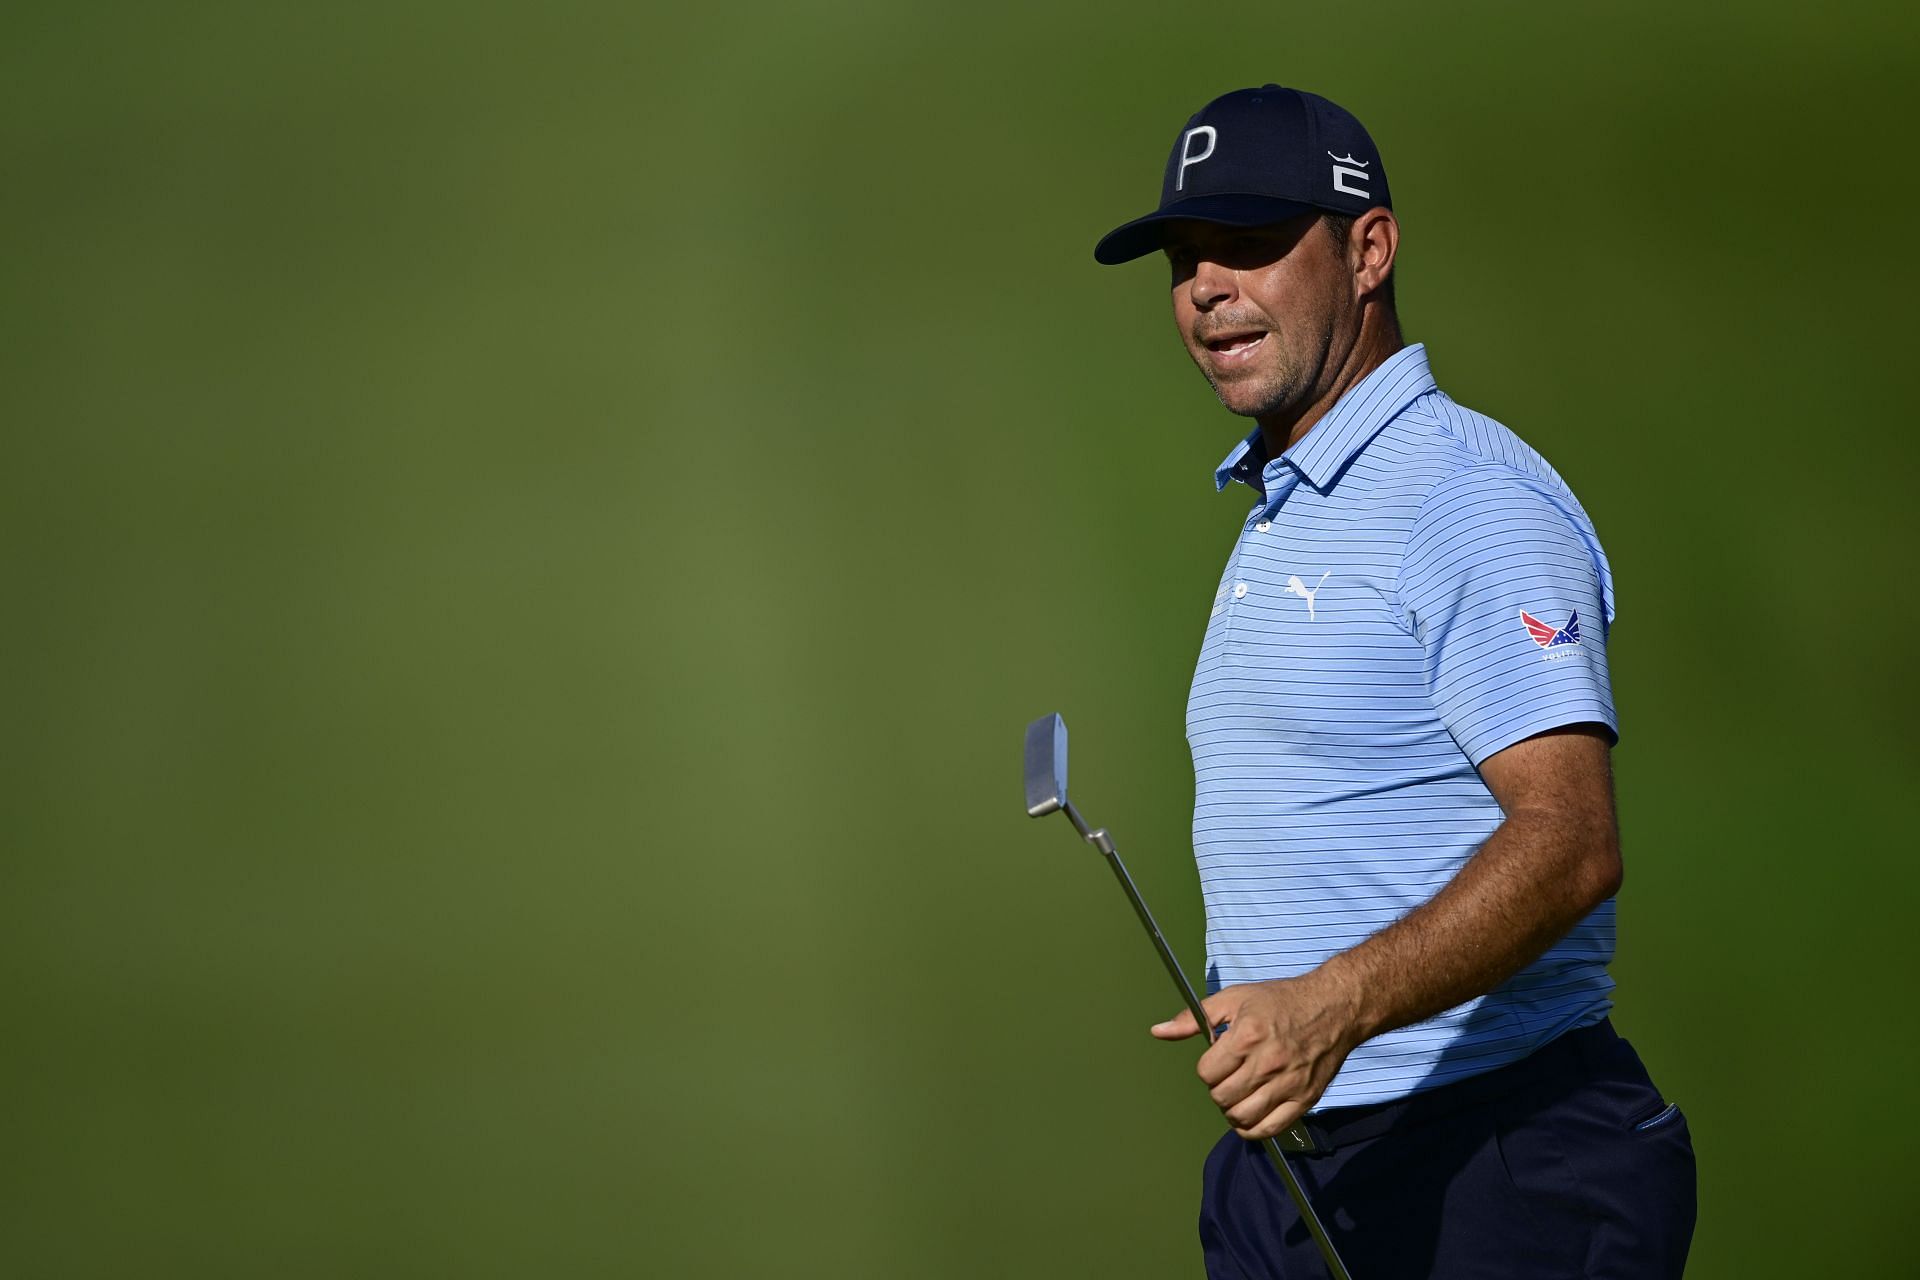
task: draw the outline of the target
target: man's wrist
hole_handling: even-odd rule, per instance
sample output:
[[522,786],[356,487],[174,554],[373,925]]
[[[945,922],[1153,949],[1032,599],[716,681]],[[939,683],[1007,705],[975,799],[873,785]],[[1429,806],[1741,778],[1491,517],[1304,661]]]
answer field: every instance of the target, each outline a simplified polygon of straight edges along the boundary
[[1335,955],[1315,970],[1313,976],[1321,986],[1323,998],[1336,1010],[1341,1021],[1349,1030],[1349,1050],[1387,1029],[1381,1011],[1373,1006],[1374,984],[1367,981],[1364,965],[1355,958],[1351,951]]

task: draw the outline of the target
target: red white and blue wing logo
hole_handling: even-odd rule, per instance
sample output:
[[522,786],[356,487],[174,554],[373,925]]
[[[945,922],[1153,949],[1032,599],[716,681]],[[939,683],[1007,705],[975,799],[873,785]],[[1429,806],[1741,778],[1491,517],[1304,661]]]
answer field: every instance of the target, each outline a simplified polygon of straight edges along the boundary
[[1562,627],[1557,628],[1521,610],[1520,617],[1531,638],[1543,649],[1569,645],[1579,645],[1580,636],[1577,612],[1570,613],[1567,623]]

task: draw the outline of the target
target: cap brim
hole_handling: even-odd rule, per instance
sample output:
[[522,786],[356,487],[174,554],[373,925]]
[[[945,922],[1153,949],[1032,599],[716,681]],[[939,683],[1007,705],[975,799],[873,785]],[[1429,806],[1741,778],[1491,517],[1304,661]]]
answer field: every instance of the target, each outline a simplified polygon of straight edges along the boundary
[[1166,222],[1185,219],[1238,227],[1260,226],[1284,221],[1317,210],[1313,205],[1268,196],[1248,194],[1201,195],[1174,202],[1152,213],[1123,224],[1107,234],[1095,245],[1094,258],[1103,265],[1117,265],[1152,253],[1163,247]]

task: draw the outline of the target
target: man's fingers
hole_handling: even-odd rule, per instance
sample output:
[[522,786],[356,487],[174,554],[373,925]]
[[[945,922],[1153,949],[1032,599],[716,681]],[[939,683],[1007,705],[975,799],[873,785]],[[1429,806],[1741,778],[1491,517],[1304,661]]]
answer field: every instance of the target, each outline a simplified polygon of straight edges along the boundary
[[[1243,1082],[1235,1100],[1221,1105],[1223,1113],[1236,1132],[1249,1137],[1248,1131],[1266,1119],[1274,1109],[1288,1103],[1290,1090],[1282,1080],[1272,1079],[1260,1080],[1249,1078]],[[1229,1080],[1222,1088],[1231,1087],[1236,1082]],[[1249,1076],[1248,1072],[1241,1072],[1240,1076]]]
[[1153,1025],[1150,1029],[1151,1035],[1164,1040],[1177,1040],[1190,1037],[1198,1033],[1199,1029],[1191,1012],[1184,1010],[1173,1018]]
[[1259,1071],[1251,1060],[1244,1060],[1224,1079],[1212,1085],[1210,1095],[1217,1106],[1231,1115],[1231,1109],[1257,1093],[1265,1085],[1271,1082],[1271,1076]]
[[1256,1122],[1246,1127],[1238,1120],[1233,1120],[1236,1132],[1249,1141],[1259,1141],[1277,1135],[1297,1122],[1306,1114],[1307,1104],[1300,1099],[1280,1098],[1263,1117],[1251,1116],[1253,1109],[1262,1102],[1257,1094],[1255,1099],[1250,1099],[1236,1110],[1245,1110]]
[[[1190,1010],[1183,1010],[1177,1015],[1150,1028],[1150,1033],[1163,1040],[1175,1040],[1187,1038],[1200,1033],[1200,1028]],[[1202,1002],[1202,1008],[1208,1016],[1210,1024],[1216,1026],[1230,1017],[1233,1008],[1237,1006],[1238,1001],[1230,996],[1229,989],[1215,994]]]
[[1247,1059],[1247,1055],[1229,1037],[1216,1041],[1200,1058],[1196,1064],[1196,1072],[1211,1090],[1231,1077]]

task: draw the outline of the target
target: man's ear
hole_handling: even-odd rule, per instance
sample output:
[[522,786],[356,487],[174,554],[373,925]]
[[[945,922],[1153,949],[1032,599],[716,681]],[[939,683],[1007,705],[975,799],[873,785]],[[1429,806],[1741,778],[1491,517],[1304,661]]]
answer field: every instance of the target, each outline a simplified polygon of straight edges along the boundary
[[1348,262],[1353,275],[1356,298],[1362,299],[1380,289],[1390,275],[1397,253],[1399,234],[1397,221],[1391,211],[1383,207],[1375,207],[1356,217],[1350,230],[1348,244]]

